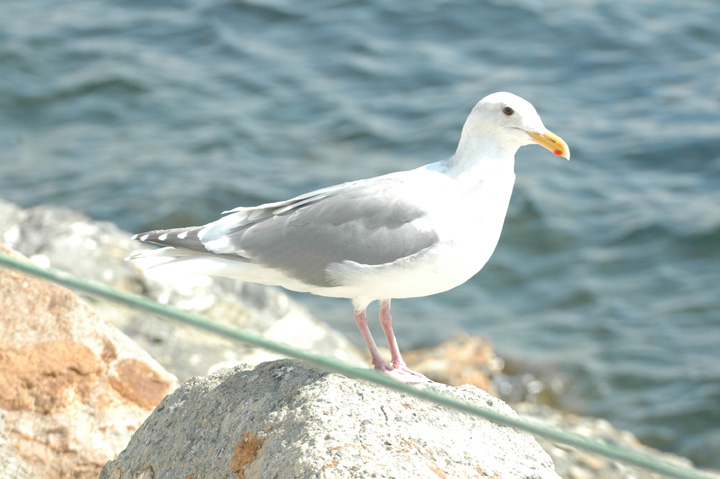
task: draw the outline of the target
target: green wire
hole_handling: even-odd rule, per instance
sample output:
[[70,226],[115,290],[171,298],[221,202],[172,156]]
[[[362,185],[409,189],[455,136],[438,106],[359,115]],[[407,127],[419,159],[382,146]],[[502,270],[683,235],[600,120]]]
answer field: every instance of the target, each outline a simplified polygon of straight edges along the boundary
[[522,430],[568,445],[596,453],[603,456],[678,479],[718,479],[719,476],[688,467],[671,463],[659,457],[591,439],[553,427],[519,418],[507,416],[488,409],[460,401],[448,395],[398,382],[374,370],[357,368],[345,362],[277,342],[268,340],[256,333],[213,322],[201,316],[156,302],[148,298],[116,289],[102,284],[85,280],[61,271],[41,268],[31,263],[0,253],[0,264],[25,273],[46,279],[58,284],[149,312],[229,338],[243,342],[293,358],[306,361],[321,368],[380,385],[389,389],[416,397],[500,424]]

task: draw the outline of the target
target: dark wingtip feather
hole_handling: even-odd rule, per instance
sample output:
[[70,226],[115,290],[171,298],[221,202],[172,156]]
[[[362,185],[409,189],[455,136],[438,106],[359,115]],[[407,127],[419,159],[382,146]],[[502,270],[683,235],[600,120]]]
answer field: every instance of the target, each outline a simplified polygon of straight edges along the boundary
[[199,233],[203,227],[194,227],[178,228],[174,229],[150,231],[133,235],[133,239],[145,242],[157,244],[163,246],[169,246],[203,252],[209,252],[200,240]]

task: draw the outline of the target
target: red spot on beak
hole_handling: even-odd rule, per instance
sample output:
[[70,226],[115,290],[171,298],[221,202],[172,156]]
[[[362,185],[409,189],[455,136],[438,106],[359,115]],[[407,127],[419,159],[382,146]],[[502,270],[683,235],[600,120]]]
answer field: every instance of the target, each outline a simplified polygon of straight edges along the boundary
[[555,149],[553,152],[555,155],[560,156],[562,155],[562,151],[558,149]]

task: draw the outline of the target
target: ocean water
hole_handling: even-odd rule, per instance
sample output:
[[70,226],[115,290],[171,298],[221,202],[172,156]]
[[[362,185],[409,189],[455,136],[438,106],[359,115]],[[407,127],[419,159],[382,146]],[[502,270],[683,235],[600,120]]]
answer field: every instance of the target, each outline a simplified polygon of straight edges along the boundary
[[[500,245],[484,270],[462,287],[438,296],[393,302],[396,331],[403,349],[439,341],[460,330],[489,336],[502,355],[560,371],[570,382],[560,401],[565,409],[606,418],[619,427],[632,430],[647,444],[688,456],[704,467],[720,466],[720,3],[701,1],[596,2],[591,0],[456,2],[264,1],[191,0],[114,2],[106,0],[4,2],[0,10],[0,196],[27,207],[43,203],[69,206],[132,231],[205,223],[231,207],[284,199],[319,187],[419,166],[452,155],[466,116],[476,101],[492,91],[511,91],[533,102],[547,126],[569,142],[573,161],[567,162],[538,147],[526,147],[518,153],[516,187]],[[297,295],[314,313],[360,342],[348,302]]]

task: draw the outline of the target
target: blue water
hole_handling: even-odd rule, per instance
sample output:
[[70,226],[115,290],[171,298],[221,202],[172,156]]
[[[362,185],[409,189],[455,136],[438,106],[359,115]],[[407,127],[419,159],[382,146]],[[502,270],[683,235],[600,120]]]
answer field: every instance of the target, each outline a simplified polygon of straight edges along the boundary
[[[0,6],[0,196],[25,206],[47,203],[72,207],[131,231],[204,223],[231,207],[283,199],[321,186],[418,166],[452,155],[467,113],[479,98],[496,90],[512,91],[533,102],[547,126],[568,141],[574,158],[568,163],[537,147],[526,147],[518,154],[518,179],[501,243],[487,267],[465,286],[435,297],[393,302],[397,333],[404,348],[435,342],[461,329],[490,336],[502,355],[558,369],[572,380],[562,402],[579,413],[605,417],[655,446],[689,456],[701,465],[720,467],[720,57],[720,3],[703,1],[580,1],[412,2],[304,1],[233,2],[218,0],[155,2],[25,0]],[[359,342],[347,302],[299,296],[314,312]]]

